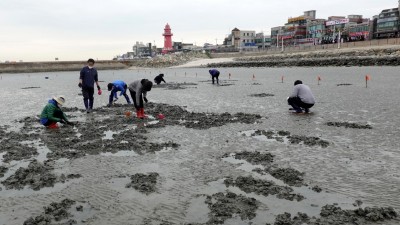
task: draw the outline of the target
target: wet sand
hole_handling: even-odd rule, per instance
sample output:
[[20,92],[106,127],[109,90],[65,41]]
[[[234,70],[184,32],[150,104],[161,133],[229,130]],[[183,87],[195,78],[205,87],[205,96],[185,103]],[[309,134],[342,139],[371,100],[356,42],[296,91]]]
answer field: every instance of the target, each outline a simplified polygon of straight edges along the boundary
[[[101,74],[106,82],[118,78],[128,80],[163,72],[169,85],[154,89],[147,95],[151,102],[145,107],[150,118],[143,121],[124,115],[128,110],[134,114],[132,106],[124,105],[124,99],[120,99],[115,107],[104,107],[109,96],[96,96],[96,109],[92,115],[84,113],[76,85],[76,73],[35,75],[28,78],[24,75],[4,76],[0,84],[2,97],[0,103],[6,108],[1,112],[0,147],[0,224],[39,224],[44,221],[54,224],[66,224],[74,221],[78,224],[300,224],[400,224],[395,212],[400,210],[399,192],[400,180],[398,175],[400,155],[397,139],[400,131],[396,115],[399,109],[393,102],[397,101],[398,83],[397,68],[289,69],[233,69],[221,70],[221,83],[231,86],[211,85],[206,69],[139,70],[132,75],[133,71],[111,71]],[[57,93],[67,95],[66,110],[72,121],[79,122],[75,127],[65,126],[57,131],[47,130],[38,125],[36,116],[45,103],[45,99]],[[284,102],[293,85],[294,79],[301,79],[310,85],[318,101],[311,114],[293,116]],[[365,88],[362,77],[367,73],[373,74],[369,89]],[[23,104],[18,106],[10,100],[16,89]],[[316,75],[324,74],[321,84],[317,86]],[[261,93],[274,96],[256,97],[250,96]],[[157,118],[159,113],[166,115],[164,121]],[[284,83],[280,83],[281,74],[285,75]],[[48,82],[44,84],[44,76],[50,76]],[[41,89],[19,89],[36,86]],[[350,82],[352,86],[336,86]],[[229,81],[228,72],[234,77]]]

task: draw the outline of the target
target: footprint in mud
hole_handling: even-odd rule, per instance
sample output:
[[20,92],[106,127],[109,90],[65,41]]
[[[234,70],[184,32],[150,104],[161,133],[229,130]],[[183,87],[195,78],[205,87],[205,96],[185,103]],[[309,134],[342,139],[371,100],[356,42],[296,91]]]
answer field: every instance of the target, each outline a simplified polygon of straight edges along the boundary
[[344,122],[327,122],[326,125],[329,126],[341,127],[357,129],[372,129],[372,126],[368,124],[365,125],[356,123]]
[[131,181],[131,182],[126,185],[126,188],[133,188],[138,191],[147,195],[148,195],[155,192],[156,190],[157,180],[160,174],[153,172],[150,173],[146,174],[139,173],[135,174],[130,177]]

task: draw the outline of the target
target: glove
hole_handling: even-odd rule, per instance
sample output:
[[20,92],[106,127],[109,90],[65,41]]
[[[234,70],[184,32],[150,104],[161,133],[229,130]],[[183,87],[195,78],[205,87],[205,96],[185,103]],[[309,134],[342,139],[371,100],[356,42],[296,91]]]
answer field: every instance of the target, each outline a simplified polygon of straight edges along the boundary
[[144,99],[145,103],[148,103],[148,99],[145,97],[142,98]]
[[102,94],[102,90],[100,89],[98,89],[98,95],[101,95]]
[[82,83],[80,83],[79,82],[78,87],[82,88]]

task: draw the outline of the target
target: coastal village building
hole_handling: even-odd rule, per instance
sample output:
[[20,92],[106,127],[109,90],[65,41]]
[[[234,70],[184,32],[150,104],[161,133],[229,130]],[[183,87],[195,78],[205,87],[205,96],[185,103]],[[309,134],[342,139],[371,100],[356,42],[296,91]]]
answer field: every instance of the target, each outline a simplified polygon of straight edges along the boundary
[[256,36],[256,32],[252,30],[239,30],[238,28],[234,28],[231,33],[224,41],[224,45],[229,48],[230,47],[234,47],[234,49],[242,50],[246,51],[257,49],[256,43],[255,42]]
[[374,34],[375,38],[384,38],[395,37],[399,37],[399,16],[400,0],[399,2],[399,6],[398,8],[388,9],[383,10],[379,15],[377,21],[377,26],[376,31]]
[[257,33],[255,38],[255,42],[258,49],[263,49],[270,48],[271,46],[271,36],[269,35],[264,35],[264,34],[262,31],[261,33]]

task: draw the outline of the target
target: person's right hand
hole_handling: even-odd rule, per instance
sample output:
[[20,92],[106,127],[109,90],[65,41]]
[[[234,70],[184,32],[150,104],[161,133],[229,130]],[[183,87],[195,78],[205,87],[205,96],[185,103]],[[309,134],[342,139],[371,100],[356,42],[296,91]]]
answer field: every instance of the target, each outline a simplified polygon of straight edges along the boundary
[[78,87],[82,88],[82,83],[78,83]]

